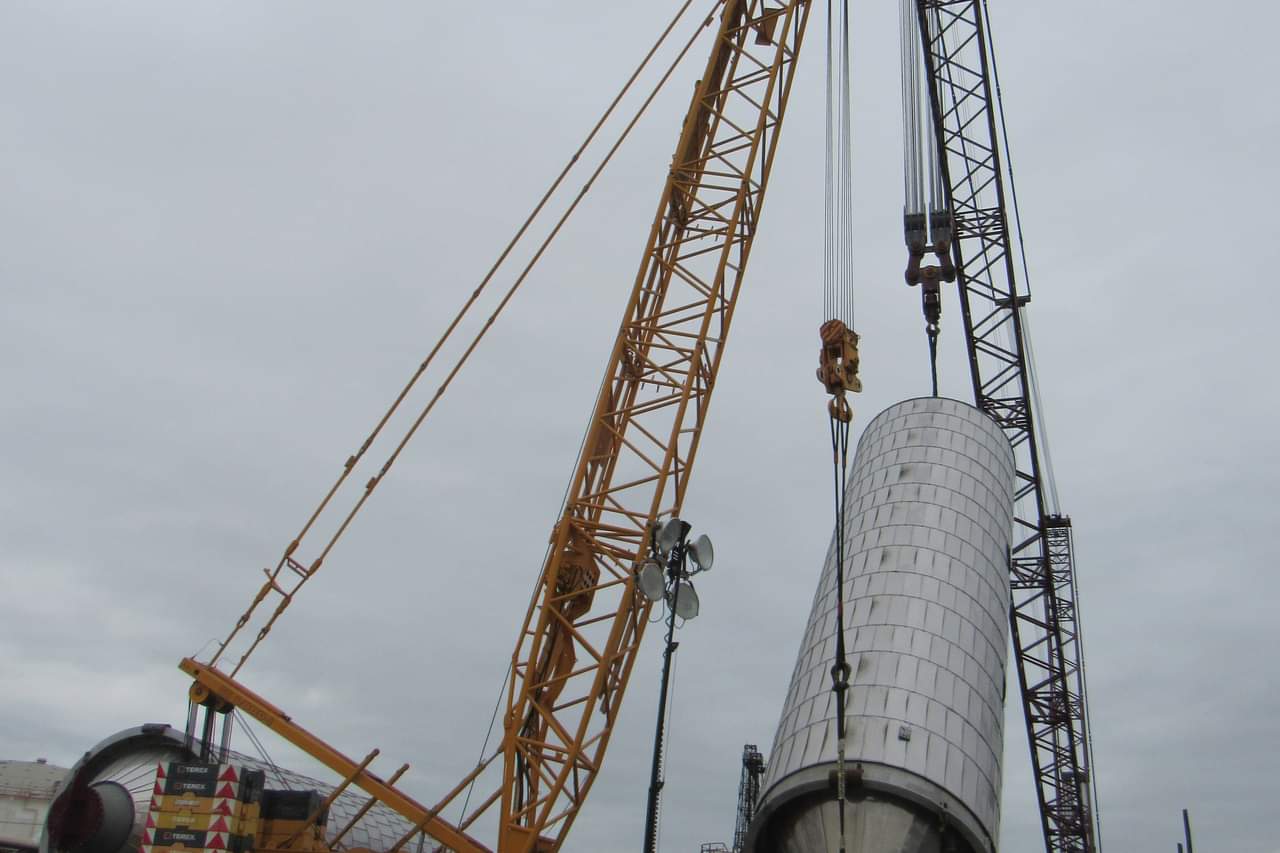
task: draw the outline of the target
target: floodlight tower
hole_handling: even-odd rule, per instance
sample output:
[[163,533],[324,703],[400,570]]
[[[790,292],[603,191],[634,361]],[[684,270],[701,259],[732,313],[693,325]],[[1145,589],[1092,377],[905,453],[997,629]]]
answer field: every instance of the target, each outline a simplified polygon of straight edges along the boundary
[[644,853],[656,853],[659,802],[662,785],[662,759],[666,709],[672,656],[678,645],[674,640],[675,621],[677,616],[686,622],[699,614],[699,601],[691,576],[709,570],[714,560],[714,551],[710,540],[704,533],[691,543],[686,540],[692,527],[685,521],[673,517],[660,527],[651,527],[649,540],[650,556],[637,571],[637,582],[642,594],[653,603],[665,602],[667,631],[663,657],[663,664],[645,828]]

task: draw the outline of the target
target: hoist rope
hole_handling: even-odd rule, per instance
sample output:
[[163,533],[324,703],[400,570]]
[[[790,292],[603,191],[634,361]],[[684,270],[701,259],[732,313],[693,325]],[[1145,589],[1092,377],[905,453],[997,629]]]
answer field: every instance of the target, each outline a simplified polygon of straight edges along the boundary
[[853,268],[853,239],[852,152],[849,17],[849,0],[841,0],[838,16],[834,8],[836,0],[829,0],[827,14],[826,142],[825,149],[824,320],[840,319],[850,328],[854,327]]
[[[1040,458],[1043,463],[1048,512],[1059,514],[1059,500],[1045,421],[1044,409],[1040,396],[1040,384],[1035,360],[1029,314],[1025,306],[1017,305],[1015,309],[1024,347],[1029,389]],[[1092,727],[1087,692],[1083,690],[1085,667],[1084,632],[1081,617],[1079,578],[1072,578],[1075,603],[1076,636],[1081,694],[1085,768],[1089,775],[1089,801],[1086,805],[1094,850],[1101,848],[1101,818],[1098,793],[1093,767]],[[995,102],[1004,152],[1004,165],[1008,175],[1015,228],[1026,296],[1029,302],[1031,291],[1030,275],[1012,160],[988,3],[983,0],[982,11],[986,24],[987,43],[994,87]],[[1010,336],[1016,333],[1011,323]]]
[[[854,324],[853,270],[852,116],[850,60],[850,20],[848,0],[842,0],[837,14],[834,0],[828,0],[827,13],[826,88],[827,99],[825,164],[825,321],[840,320],[851,331]],[[830,670],[836,710],[836,796],[838,803],[840,853],[847,850],[846,808],[846,705],[850,669],[845,646],[844,605],[844,505],[850,421],[846,404],[842,418],[833,398],[830,421],[835,507],[835,594],[836,626],[835,659]],[[838,399],[842,401],[844,390],[840,390]]]
[[[941,212],[947,210],[947,190],[944,184],[938,141],[940,129],[935,126],[931,98],[924,98],[922,86],[921,106],[923,134],[925,138],[929,169],[930,197],[930,210]],[[939,11],[932,6],[925,10],[926,33],[922,34],[919,27],[919,17],[913,17],[913,27],[914,46],[920,50],[915,55],[915,65],[917,77],[923,79],[923,54],[925,42],[932,44],[934,34],[940,30]]]
[[999,119],[1004,152],[1004,163],[1009,176],[1010,191],[1023,274],[1023,280],[1027,296],[1031,293],[1029,272],[1017,193],[1004,109],[1002,93],[994,45],[994,36],[991,30],[990,16],[986,1],[983,0],[983,15],[986,20],[987,38],[994,86],[997,111]]
[[827,5],[826,71],[825,92],[826,101],[824,151],[824,298],[822,322],[836,318],[835,293],[835,266],[832,248],[834,239],[834,175],[832,151],[833,118],[834,112],[834,88],[831,82],[833,39],[833,10],[831,0]]
[[845,497],[849,435],[849,423],[832,417],[830,423],[833,458],[833,475],[835,495],[835,609],[835,659],[831,668],[832,690],[835,695],[837,747],[837,787],[836,794],[839,806],[840,853],[846,852],[846,712],[848,685],[850,672],[845,643],[844,596],[844,565]]
[[922,128],[920,81],[920,68],[915,46],[919,44],[916,0],[900,0],[900,48],[903,119],[904,181],[904,215],[925,213],[921,140]]
[[[924,96],[922,59],[921,52],[922,44],[916,0],[900,0],[900,52],[904,158],[904,214],[922,214],[929,210],[940,211],[945,209],[946,201],[931,106]],[[927,191],[928,206],[925,199]]]
[[[1034,354],[1028,309],[1020,307],[1018,311],[1026,353],[1029,389],[1032,396],[1035,429],[1038,434],[1040,455],[1044,465],[1049,510],[1056,514],[1061,512],[1043,405],[1040,396],[1040,383]],[[1009,180],[1012,205],[1025,291],[1029,301],[1031,290],[1029,267],[1008,134],[988,3],[984,0],[982,4],[992,71],[997,111]],[[1100,798],[1094,772],[1094,764],[1091,715],[1086,691],[1081,689],[1082,716],[1084,725],[1084,755],[1090,783],[1089,790],[1088,814],[1091,819],[1094,849],[1102,849]],[[1085,670],[1084,632],[1081,615],[1079,578],[1073,577],[1073,593],[1075,598],[1076,640],[1079,647],[1078,661],[1082,688]]]
[[947,194],[944,184],[938,145],[938,138],[933,129],[932,109],[926,104],[923,122],[929,168],[930,200],[930,210],[940,212],[947,210]]
[[[997,109],[1004,152],[1004,163],[1009,177],[1010,193],[1025,293],[1029,300],[1031,292],[1030,275],[1008,135],[1002,92],[995,55],[994,36],[992,32],[989,10],[984,0],[982,9],[986,19],[988,41]],[[1040,454],[1045,468],[1045,480],[1048,488],[1049,510],[1054,513],[1059,512],[1059,501],[1043,407],[1040,396],[1039,382],[1030,329],[1029,313],[1024,307],[1018,311],[1026,357],[1029,389],[1034,407],[1036,429],[1038,434]]]
[[[499,689],[498,696],[480,751],[477,764],[477,771],[483,768],[493,757],[485,758],[495,727],[497,716],[513,672],[515,662],[513,657],[509,664]],[[661,87],[691,47],[696,37],[696,33],[685,45],[681,52],[668,69],[662,80],[651,94],[632,121],[632,126],[640,116]],[[465,826],[475,819],[485,810],[485,806],[480,806],[477,814],[468,818],[466,813],[479,776],[476,772],[468,787],[460,812],[461,825]],[[681,8],[660,38],[658,44],[663,41],[687,9],[693,0],[689,0]],[[590,434],[592,424],[588,423],[580,440],[579,447],[579,453],[583,452]],[[710,21],[717,7],[722,4],[725,0],[713,0],[711,7],[703,20]],[[557,513],[557,519],[567,501],[572,484],[567,484],[560,505],[561,509]],[[597,404],[600,396],[605,393],[610,377],[606,376],[597,395]],[[538,588],[534,587],[528,607],[532,607],[539,593]],[[549,544],[542,560],[545,564],[551,552],[553,546]],[[626,134],[625,130],[623,135],[614,146],[614,150],[620,145]],[[657,46],[646,56],[645,62],[651,57]],[[644,66],[643,61],[636,73]],[[630,131],[631,124],[626,130]],[[636,77],[633,73],[632,80]]]
[[1035,418],[1034,423],[1038,441],[1038,449],[1044,469],[1044,479],[1047,490],[1047,511],[1052,514],[1058,514],[1060,510],[1059,498],[1047,431],[1046,432],[1044,410],[1040,392],[1040,385],[1032,339],[1029,313],[1025,307],[1019,307],[1018,313],[1022,331],[1029,390]]
[[850,77],[850,25],[848,0],[843,0],[842,7],[841,48],[841,88],[840,92],[841,126],[839,145],[841,169],[838,185],[841,193],[839,215],[842,257],[838,268],[845,298],[845,312],[842,317],[848,327],[855,328],[853,297],[853,272],[852,265],[853,243],[852,152],[851,114],[852,104]]
[[[503,702],[503,698],[514,667],[514,660],[509,663],[508,668],[500,687],[491,718],[477,761],[477,768],[485,765],[485,758],[492,735],[495,728],[496,720]],[[460,821],[465,819],[467,809],[478,777],[472,779],[460,810]]]
[[260,757],[276,776],[279,782],[286,790],[291,789],[288,780],[280,769],[271,758],[266,749],[249,724],[248,718],[237,710],[233,710],[233,715],[239,721],[241,730],[247,735]]
[[[936,278],[922,282],[921,255],[926,251],[941,252],[949,242],[943,232],[949,232],[946,198],[932,109],[923,96],[923,59],[919,12],[916,0],[900,0],[900,52],[904,161],[904,231],[911,259],[908,271],[908,283],[921,287],[929,354],[931,389],[932,396],[938,397],[938,320],[941,308],[940,282]],[[925,203],[926,185],[928,198],[927,208]],[[930,267],[936,274],[938,267]]]
[[[277,580],[286,568],[295,566],[290,557],[382,430],[491,281],[496,272],[560,186],[626,94],[691,6],[694,0],[686,0],[649,50],[484,277],[354,456],[347,460],[343,471],[294,539],[252,603],[209,662],[215,664],[260,604],[273,589],[283,598],[230,673],[234,678],[299,590],[329,554],[435,405],[536,264],[662,89],[701,33],[702,26],[691,35],[564,212],[456,362],[429,402],[413,422],[386,461],[312,563],[289,592],[284,592]],[[710,21],[715,9],[725,0],[713,0],[711,10],[703,20]]]

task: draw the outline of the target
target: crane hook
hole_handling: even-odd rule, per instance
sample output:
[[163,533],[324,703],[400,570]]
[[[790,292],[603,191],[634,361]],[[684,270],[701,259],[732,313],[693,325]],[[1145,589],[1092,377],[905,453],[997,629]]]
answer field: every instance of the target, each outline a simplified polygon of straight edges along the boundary
[[843,423],[849,423],[852,418],[852,410],[845,396],[846,392],[862,392],[862,384],[858,374],[860,359],[858,348],[860,336],[838,319],[832,319],[822,324],[818,332],[822,343],[817,377],[832,397],[828,409],[832,418]]

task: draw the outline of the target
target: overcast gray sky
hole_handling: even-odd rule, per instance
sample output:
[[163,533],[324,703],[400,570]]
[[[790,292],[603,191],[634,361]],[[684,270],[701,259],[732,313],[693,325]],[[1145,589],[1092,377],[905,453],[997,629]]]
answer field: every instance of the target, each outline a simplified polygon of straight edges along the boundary
[[[285,544],[678,3],[557,4],[0,2],[0,389],[0,756],[69,762],[104,736],[146,720],[181,721],[187,686],[174,664],[228,630]],[[1203,850],[1277,853],[1272,822],[1280,697],[1273,654],[1276,448],[1274,226],[1276,108],[1273,6],[1247,0],[1219,17],[1192,3],[990,1],[1032,273],[1034,335],[1062,505],[1075,524],[1104,838],[1109,851],[1173,851],[1186,805]],[[245,672],[245,681],[351,755],[381,747],[389,768],[410,760],[409,791],[434,801],[475,762],[660,189],[701,47],[535,275],[362,518]],[[704,614],[681,631],[662,840],[672,853],[731,836],[742,743],[770,744],[831,527],[825,399],[813,376],[822,276],[822,15],[814,17],[763,220],[684,514],[716,540],[719,565],[699,586]],[[902,286],[896,2],[855,3],[858,328],[865,338],[858,425],[895,400],[928,392],[918,295]],[[661,642],[650,632],[603,773],[569,840],[572,851],[636,850],[641,838]],[[1042,850],[1018,705],[1010,704],[1002,850]],[[955,299],[946,294],[942,390],[967,396]],[[276,761],[313,770],[279,745]]]

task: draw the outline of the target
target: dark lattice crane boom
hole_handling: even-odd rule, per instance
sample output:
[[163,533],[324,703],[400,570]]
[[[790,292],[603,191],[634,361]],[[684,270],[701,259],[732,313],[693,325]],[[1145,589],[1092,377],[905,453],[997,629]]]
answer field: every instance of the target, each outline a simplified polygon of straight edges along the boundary
[[950,250],[955,269],[975,403],[1001,425],[1014,448],[1017,466],[1015,526],[1010,568],[1013,594],[1010,611],[1013,644],[1046,848],[1049,853],[1096,853],[1099,845],[1081,642],[1078,619],[1070,521],[1049,499],[1048,468],[1029,360],[1024,313],[1030,295],[1017,287],[997,120],[996,75],[983,0],[914,0],[916,32],[920,33],[933,139],[952,228]]

